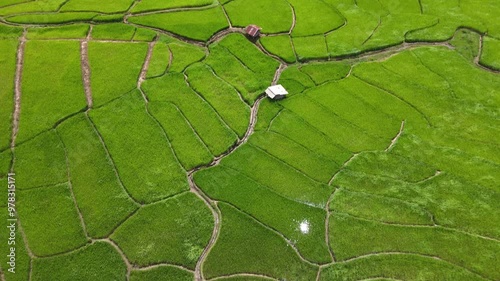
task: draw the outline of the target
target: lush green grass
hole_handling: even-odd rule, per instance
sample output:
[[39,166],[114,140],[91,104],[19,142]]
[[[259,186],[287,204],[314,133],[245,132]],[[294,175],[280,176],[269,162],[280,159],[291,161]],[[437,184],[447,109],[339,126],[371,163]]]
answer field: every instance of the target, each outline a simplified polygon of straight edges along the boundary
[[147,270],[136,270],[132,271],[130,278],[131,281],[147,281],[151,280],[164,281],[192,281],[194,278],[193,273],[171,266],[162,266],[153,269]]
[[350,64],[344,63],[339,63],[333,62],[335,63],[324,63],[308,64],[301,67],[300,70],[310,76],[313,81],[317,84],[321,84],[329,81],[340,80],[347,76],[351,68]]
[[[272,132],[255,133],[250,140],[250,144],[254,145],[268,153],[271,156],[279,159],[295,169],[320,182],[327,183],[340,165],[332,160],[320,155],[301,145],[279,134]],[[293,150],[293,154],[289,152]]]
[[480,60],[480,63],[488,67],[498,70],[500,70],[500,40],[495,39],[490,37],[485,37],[484,39],[483,48]]
[[334,161],[340,164],[347,160],[352,154],[348,149],[338,144],[336,138],[331,138],[320,130],[296,114],[295,114],[288,110],[284,110],[279,117],[275,119],[270,129],[271,131],[276,132],[305,147],[326,158]]
[[8,6],[0,8],[0,15],[4,16],[7,15],[23,13],[46,12],[55,11],[66,1],[62,0],[48,0],[44,1],[33,1],[22,3],[16,5]]
[[221,202],[219,206],[222,212],[222,227],[220,235],[216,244],[207,259],[204,268],[205,277],[210,278],[218,276],[239,273],[254,273],[263,274],[277,278],[289,280],[312,280],[316,274],[316,268],[302,262],[294,251],[286,244],[284,240],[272,231],[263,227],[252,218]]
[[[374,252],[407,252],[433,256],[436,255],[447,261],[472,270],[490,278],[497,279],[500,275],[495,269],[497,263],[496,254],[500,250],[500,246],[497,242],[449,230],[438,228],[387,225],[370,221],[357,219],[336,213],[330,219],[330,229],[331,241],[336,241],[331,245],[338,259],[342,260]],[[355,239],[356,243],[352,243]]]
[[353,192],[346,189],[339,189],[336,192],[330,205],[330,209],[336,212],[345,213],[358,217],[389,223],[411,224],[420,225],[432,225],[431,214],[427,211],[416,204],[412,204],[405,201],[387,197],[371,195],[367,193]]
[[87,241],[85,237],[71,193],[70,188],[68,184],[56,185],[17,192],[17,209],[20,219],[23,223],[23,229],[26,235],[30,249],[36,256],[43,256],[52,255],[69,251],[84,245]]
[[[362,45],[370,36],[375,29],[379,24],[379,17],[373,14],[373,9],[367,10],[358,8],[352,4],[339,5],[338,8],[348,20],[345,26],[327,35],[326,38],[330,55],[334,57],[355,53],[362,51]],[[358,3],[361,5],[362,2]]]
[[58,24],[79,22],[92,20],[95,17],[99,15],[94,12],[69,12],[67,13],[52,13],[30,14],[24,14],[16,16],[10,16],[6,18],[6,21],[19,24]]
[[12,159],[12,154],[10,150],[8,149],[0,153],[0,178],[4,178],[10,170],[11,163]]
[[144,62],[148,48],[147,44],[143,43],[112,43],[90,42],[88,46],[88,53],[91,70],[91,85],[94,105],[99,106],[128,92],[136,87],[138,78]]
[[465,29],[459,29],[455,34],[452,40],[450,40],[450,44],[455,47],[457,52],[459,53],[465,58],[470,61],[472,61],[478,56],[479,48],[480,35],[475,32]]
[[66,254],[58,256],[34,260],[32,271],[33,280],[56,280],[67,281],[104,280],[123,280],[126,276],[126,267],[121,257],[113,246],[105,242],[95,242],[76,251]]
[[[331,138],[334,142],[347,149],[354,152],[359,152],[364,150],[381,149],[387,146],[390,141],[390,137],[383,138],[378,135],[374,135],[367,131],[370,127],[370,116],[354,116],[363,120],[356,122],[364,122],[359,125],[350,121],[348,116],[345,117],[336,112],[341,112],[342,108],[334,108],[335,105],[331,99],[323,99],[332,103],[325,105],[321,103],[323,100],[318,101],[315,95],[319,95],[322,89],[326,89],[330,90],[335,87],[334,83],[316,88],[309,95],[287,100],[283,105],[323,134]],[[394,136],[397,132],[397,123],[392,131]],[[391,121],[387,118],[379,121]],[[313,116],[309,112],[316,112]],[[345,110],[346,114],[351,111]],[[329,92],[324,91],[325,95]],[[363,108],[357,110],[363,110]]]
[[288,32],[292,25],[293,14],[289,3],[284,0],[273,1],[261,0],[251,1],[235,0],[224,5],[225,9],[233,25],[233,26],[244,27],[251,24],[255,24],[262,28],[262,33],[271,33]]
[[11,26],[0,24],[0,38],[3,39],[13,39],[17,38],[21,36],[23,32],[23,28]]
[[133,13],[138,13],[148,11],[163,10],[177,8],[192,7],[196,7],[209,5],[215,2],[211,0],[176,0],[172,1],[150,0],[144,0],[137,3],[132,10]]
[[130,17],[129,22],[137,24],[161,29],[196,40],[203,41],[207,41],[212,35],[228,26],[228,24],[221,7],[208,8],[201,10],[183,11],[153,14],[147,15]]
[[15,155],[16,159],[14,169],[17,174],[16,181],[17,179],[18,189],[24,189],[42,186],[52,185],[68,181],[64,147],[62,143],[55,132],[51,130],[38,136],[35,138],[21,145],[16,146]]
[[212,214],[202,200],[190,192],[185,194],[141,208],[138,212],[117,229],[111,238],[118,243],[132,263],[139,265],[149,265],[163,262],[182,265],[194,269],[197,261],[212,234],[213,222]]
[[299,170],[295,169],[282,160],[267,153],[266,151],[250,145],[245,145],[233,153],[231,157],[223,159],[223,164],[236,170],[253,179],[263,185],[265,185],[275,192],[284,197],[303,203],[315,206],[324,207],[327,199],[331,191],[331,189],[309,177]]
[[240,98],[238,93],[231,85],[217,77],[213,72],[211,68],[204,64],[197,64],[187,69],[186,74],[193,90],[197,92],[209,103],[210,103],[232,130],[236,132],[241,139],[246,132],[250,120],[250,109],[246,103]]
[[285,69],[282,73],[280,77],[279,82],[281,84],[286,88],[289,93],[289,98],[297,94],[302,93],[305,89],[310,88],[315,86],[315,84],[311,77],[300,70],[300,65],[293,65],[295,66],[290,66]]
[[279,62],[267,56],[259,49],[248,41],[243,35],[239,34],[233,34],[227,36],[219,42],[219,45],[225,48],[239,60],[247,67],[254,72],[259,74],[266,75],[266,77],[274,77],[275,71],[279,66]]
[[147,78],[156,77],[165,74],[169,65],[170,57],[171,53],[169,47],[164,42],[160,42],[155,44],[150,62],[149,68],[148,69]]
[[343,281],[366,280],[407,280],[411,281],[432,280],[461,280],[465,281],[482,280],[488,280],[459,266],[451,264],[445,261],[435,259],[432,257],[428,257],[411,254],[383,254],[361,258],[344,263],[339,263],[322,269],[320,280],[339,280]]
[[[326,263],[331,261],[325,241],[325,230],[324,226],[326,213],[323,209],[301,202],[286,197],[272,190],[268,185],[262,184],[248,176],[231,168],[222,165],[205,171],[198,172],[195,176],[195,180],[198,186],[204,190],[211,197],[224,202],[228,202],[254,217],[269,227],[275,229],[281,233],[297,247],[302,255],[309,260],[321,263]],[[300,223],[307,223],[309,226],[309,233],[303,233],[300,230]],[[233,184],[236,182],[240,184]]]
[[81,74],[79,44],[78,42],[47,41],[28,41],[26,46],[23,69],[22,84],[22,108],[20,116],[20,124],[18,141],[23,141],[52,127],[60,120],[85,108],[86,104]]
[[170,102],[176,105],[200,137],[210,150],[213,155],[220,155],[236,142],[237,138],[235,133],[221,121],[216,112],[206,101],[189,87],[184,80],[183,74],[171,74],[163,77],[149,80],[144,83],[143,87],[149,98],[154,102],[158,101],[165,102]]
[[128,41],[132,40],[134,35],[136,31],[136,28],[130,25],[125,24],[121,23],[112,23],[110,24],[103,24],[95,25],[92,30],[92,35],[91,33],[92,38],[97,40],[101,39],[116,40],[121,40]]
[[71,177],[71,181],[77,202],[81,211],[86,224],[86,229],[91,237],[103,237],[107,235],[137,208],[130,199],[118,180],[113,167],[95,131],[85,116],[81,114],[61,124],[57,129],[62,139],[66,149]]
[[201,165],[209,163],[214,157],[209,149],[205,144],[191,124],[175,104],[168,102],[150,102],[149,109],[165,130],[171,144],[178,158],[184,169],[189,170]]
[[62,6],[61,10],[62,12],[71,11],[89,11],[105,13],[116,13],[123,12],[127,11],[134,1],[132,0],[118,0],[111,2],[104,2],[97,0],[70,0]]
[[224,38],[223,40],[210,46],[210,54],[204,62],[210,66],[218,76],[233,86],[239,91],[246,102],[252,104],[259,95],[263,93],[273,80],[274,74],[279,65],[278,62],[265,55],[249,42],[244,36],[235,34]]
[[260,42],[266,50],[272,54],[277,56],[284,60],[285,62],[290,63],[294,63],[297,59],[293,48],[291,39],[289,35],[279,35],[277,36],[268,36],[260,38]]
[[33,28],[29,28],[27,36],[28,39],[79,39],[84,38],[87,36],[89,29],[89,25],[76,24],[74,25],[70,25],[57,27],[45,28],[41,28],[37,27]]
[[133,38],[133,41],[145,41],[149,42],[154,40],[157,35],[158,34],[154,31],[149,29],[143,28],[136,28],[136,30],[135,34]]
[[200,47],[195,46],[191,45],[181,42],[177,42],[173,41],[175,42],[169,44],[168,47],[173,57],[172,63],[169,68],[169,72],[182,72],[190,65],[196,62],[200,61],[204,59],[206,55],[205,51]]
[[150,202],[167,197],[187,189],[186,175],[169,147],[169,143],[161,128],[147,112],[143,99],[137,90],[127,94],[102,108],[90,112],[90,116],[104,140],[111,156],[114,160],[119,173],[125,187],[135,199],[141,202]]
[[0,149],[7,148],[10,144],[10,138],[12,130],[11,126],[12,122],[12,114],[14,105],[14,83],[16,67],[16,58],[17,42],[9,40],[0,40],[0,48],[3,52],[0,52],[0,81],[5,81],[0,88],[0,119],[3,120],[0,124]]
[[317,0],[303,1],[305,0],[292,0],[288,2],[294,7],[296,16],[296,25],[292,32],[292,36],[306,36],[323,34],[338,28],[344,24],[344,17],[338,12],[334,6],[323,1]]
[[327,47],[324,35],[316,35],[318,36],[298,37],[293,37],[293,44],[299,61],[309,60],[316,59],[325,59],[329,56]]

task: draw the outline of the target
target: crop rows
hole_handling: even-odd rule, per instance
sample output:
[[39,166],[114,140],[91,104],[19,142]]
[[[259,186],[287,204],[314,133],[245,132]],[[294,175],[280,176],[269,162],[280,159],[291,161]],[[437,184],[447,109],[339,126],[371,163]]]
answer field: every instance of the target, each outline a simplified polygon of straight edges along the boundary
[[[310,280],[411,279],[495,280],[500,278],[495,268],[499,248],[498,167],[496,112],[500,82],[497,74],[496,27],[492,18],[499,5],[463,1],[460,16],[451,12],[457,5],[413,1],[396,4],[385,1],[279,1],[271,7],[267,1],[253,1],[249,12],[242,12],[248,3],[241,1],[120,1],[102,5],[94,1],[48,1],[43,4],[11,1],[0,5],[0,58],[0,78],[14,82],[0,89],[3,122],[0,128],[0,182],[5,182],[6,171],[16,171],[18,188],[18,274],[13,276],[2,270],[4,280],[23,280],[149,280],[162,278],[184,280]],[[291,92],[288,98],[277,103],[261,98],[262,91],[271,83],[280,82]],[[261,24],[264,34],[257,44],[247,41],[240,28],[250,23]]]

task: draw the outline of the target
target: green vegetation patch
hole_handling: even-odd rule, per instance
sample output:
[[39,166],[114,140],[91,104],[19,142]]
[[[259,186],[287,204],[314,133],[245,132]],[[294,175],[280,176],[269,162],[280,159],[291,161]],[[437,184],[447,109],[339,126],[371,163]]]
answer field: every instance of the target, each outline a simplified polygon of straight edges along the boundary
[[33,275],[32,280],[52,280],[69,281],[102,280],[122,280],[126,278],[126,266],[121,257],[113,246],[105,242],[95,242],[95,243],[77,250],[70,253],[58,256],[34,260],[32,269]]
[[114,43],[90,42],[88,45],[88,53],[91,70],[91,83],[94,105],[98,106],[110,101],[130,91],[136,87],[138,78],[144,62],[148,48],[147,43]]
[[27,38],[30,39],[78,39],[85,38],[89,31],[90,27],[89,25],[75,24],[76,25],[71,25],[56,27],[46,28],[42,28],[38,27],[30,28],[28,30]]
[[21,36],[23,32],[23,28],[14,26],[11,26],[0,24],[0,39],[13,39],[17,38]]
[[490,67],[497,70],[500,70],[500,40],[495,39],[490,37],[484,37],[483,48],[481,55],[480,62],[482,64],[488,67]]
[[[16,5],[8,5],[0,9],[0,15],[5,16],[14,14],[27,13],[46,12],[57,11],[62,4],[64,4],[65,0],[46,0],[44,1],[30,1],[22,3],[16,3]],[[9,1],[11,0],[6,0]]]
[[32,252],[38,256],[44,256],[62,253],[75,249],[84,245],[87,241],[85,237],[75,204],[72,198],[70,187],[67,183],[58,185],[33,189],[24,191],[18,191],[17,211],[19,212],[19,217],[23,224],[23,229],[26,235],[28,243]]
[[416,204],[409,203],[405,201],[388,197],[378,196],[372,195],[368,193],[353,192],[342,188],[337,190],[330,205],[330,209],[336,212],[347,213],[354,216],[383,222],[390,223],[410,224],[421,225],[432,225],[432,215],[427,211]]
[[205,51],[203,48],[191,45],[179,41],[175,41],[172,43],[168,44],[168,48],[172,54],[172,61],[168,71],[173,72],[182,72],[190,65],[196,62],[198,62],[204,59],[206,55]]
[[212,35],[221,30],[228,27],[228,23],[223,12],[221,7],[217,5],[217,7],[200,10],[184,11],[161,13],[130,17],[129,22],[145,26],[157,28],[196,40],[203,41],[207,41]]
[[325,59],[329,57],[328,51],[324,35],[316,35],[318,36],[298,37],[293,37],[293,45],[297,55],[299,61],[309,60],[316,59]]
[[[92,12],[69,12],[67,13],[52,13],[30,14],[24,14],[16,16],[11,16],[6,18],[6,21],[14,23],[23,24],[58,24],[79,22],[83,22],[90,21],[99,14]],[[39,4],[39,1],[35,2]]]
[[253,104],[257,97],[262,94],[271,83],[274,77],[275,71],[279,68],[279,63],[264,54],[242,35],[236,34],[226,37],[216,44],[212,44],[209,48],[210,54],[204,62],[212,68],[215,74],[236,88],[241,94],[244,100],[249,104]]
[[237,0],[228,2],[224,7],[233,25],[233,26],[244,27],[251,24],[255,24],[262,28],[262,33],[273,33],[288,32],[292,25],[293,16],[290,4],[284,0],[273,1],[261,0],[250,1]]
[[260,133],[255,133],[250,140],[249,143],[263,150],[272,157],[281,161],[312,178],[317,181],[328,183],[334,173],[340,165],[332,160],[320,155],[282,135],[272,132],[264,132]]
[[301,261],[295,251],[278,235],[268,228],[264,227],[252,218],[221,202],[219,206],[222,212],[222,226],[220,235],[216,244],[205,262],[204,271],[206,278],[212,278],[218,276],[242,273],[256,273],[283,279],[296,280],[312,280],[316,275],[317,269]]
[[80,47],[78,42],[48,41],[28,41],[26,46],[23,69],[22,84],[22,108],[20,116],[20,125],[18,141],[23,141],[52,127],[59,121],[70,115],[82,110],[86,108],[86,103],[81,74],[80,57]]
[[151,280],[162,281],[192,281],[194,278],[194,273],[172,266],[161,266],[152,269],[146,270],[134,270],[131,272],[130,281],[147,281]]
[[270,189],[286,198],[310,205],[314,206],[325,207],[327,199],[331,192],[331,189],[325,185],[316,181],[282,160],[270,154],[264,150],[251,145],[246,145],[241,147],[232,154],[231,157],[225,158],[222,162],[224,166],[230,167],[248,176],[261,184],[269,187]]
[[136,28],[130,25],[125,24],[121,23],[112,23],[108,24],[101,24],[93,26],[92,33],[92,39],[98,39],[118,40],[131,41],[133,38],[136,31]]
[[[163,77],[149,80],[143,84],[143,88],[152,102],[169,102],[175,104],[202,140],[210,150],[213,155],[220,155],[237,141],[237,135],[226,125],[212,106],[201,96],[194,92],[186,82],[183,74],[170,74]],[[153,115],[158,115],[154,111]]]
[[336,213],[330,219],[330,229],[331,241],[335,241],[331,245],[338,259],[342,260],[374,252],[396,252],[417,253],[425,255],[437,256],[445,260],[472,270],[493,279],[497,279],[500,275],[495,269],[496,263],[496,254],[500,250],[500,246],[497,242],[451,230],[439,228],[425,227],[388,225],[370,221],[358,219]]
[[358,258],[354,260],[343,263],[339,263],[322,269],[320,280],[339,280],[344,281],[367,280],[407,280],[411,281],[424,280],[449,280],[466,281],[487,280],[482,277],[469,271],[461,266],[452,264],[446,261],[424,256],[412,254],[399,254],[395,253],[391,254],[388,253]]
[[458,29],[453,38],[450,40],[450,44],[455,47],[456,51],[462,55],[466,59],[469,61],[473,61],[479,54],[480,39],[480,35],[477,33],[467,29]]
[[236,90],[232,86],[215,75],[209,66],[202,64],[197,64],[187,69],[186,74],[190,82],[192,89],[199,93],[220,115],[223,120],[227,123],[230,128],[237,133],[240,138],[242,138],[246,132],[250,119],[250,108],[241,98]]
[[300,70],[310,76],[313,81],[317,84],[321,84],[330,81],[340,80],[346,77],[350,71],[351,67],[348,63],[340,63],[334,62],[332,63],[322,63],[308,64],[301,67]]
[[288,63],[294,63],[296,60],[296,56],[293,47],[291,39],[289,35],[280,35],[276,36],[268,36],[260,38],[260,42],[266,50],[270,53],[279,57]]
[[260,183],[243,173],[231,168],[221,165],[195,174],[195,180],[198,186],[212,198],[229,203],[258,220],[267,226],[278,231],[290,241],[306,259],[320,263],[326,263],[332,261],[325,241],[325,221],[326,213],[324,209],[293,200],[275,192],[266,185]]
[[3,52],[0,52],[0,81],[5,81],[0,88],[0,120],[4,120],[0,124],[0,149],[4,149],[8,147],[10,143],[10,138],[12,131],[12,117],[14,106],[14,85],[16,66],[16,59],[17,41],[5,40],[0,40],[0,48]]
[[60,10],[63,12],[70,11],[88,11],[104,13],[122,13],[128,10],[134,1],[132,0],[116,0],[112,2],[104,2],[97,0],[70,0],[64,4]]
[[212,234],[214,220],[211,213],[203,201],[190,192],[167,200],[141,208],[136,214],[123,223],[112,236],[112,239],[118,243],[132,263],[144,266],[163,262],[183,265],[194,270],[196,263]]
[[296,24],[292,32],[292,36],[306,36],[323,34],[338,28],[344,24],[345,20],[341,14],[337,11],[333,5],[325,3],[325,1],[315,0],[303,1],[305,0],[290,0],[289,3],[294,9],[296,17]]
[[72,186],[78,205],[86,224],[86,229],[91,237],[103,237],[107,235],[132,213],[137,208],[129,197],[120,182],[108,156],[94,129],[85,116],[81,114],[61,124],[57,129],[61,137],[66,148],[69,165]]
[[125,187],[135,199],[141,202],[150,202],[167,197],[187,189],[186,175],[170,148],[169,143],[159,124],[147,113],[143,99],[138,91],[134,91],[97,110],[90,111],[90,116],[104,140],[111,156],[115,163],[121,178]]
[[153,52],[147,74],[147,78],[157,77],[165,74],[170,63],[171,52],[167,44],[163,42],[158,42],[153,48]]
[[17,188],[22,189],[59,184],[68,181],[64,147],[57,135],[55,131],[51,130],[38,136],[31,140],[21,145],[16,146],[15,153],[15,167]]
[[209,163],[214,157],[211,152],[198,133],[180,109],[175,104],[168,102],[151,102],[149,105],[149,109],[164,129],[175,153],[185,170],[190,170],[198,166]]
[[132,10],[133,13],[137,13],[151,11],[160,10],[164,10],[176,8],[183,8],[196,7],[207,6],[215,2],[212,0],[176,0],[172,1],[152,0],[144,0],[137,3]]

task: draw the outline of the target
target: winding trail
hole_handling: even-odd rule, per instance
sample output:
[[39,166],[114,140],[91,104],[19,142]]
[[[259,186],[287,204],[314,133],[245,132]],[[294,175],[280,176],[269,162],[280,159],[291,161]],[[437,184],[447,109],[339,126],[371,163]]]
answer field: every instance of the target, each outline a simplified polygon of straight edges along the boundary
[[214,229],[210,240],[203,251],[196,265],[195,272],[195,280],[200,281],[205,280],[202,268],[207,256],[217,241],[220,232],[221,224],[221,213],[216,201],[207,196],[196,184],[194,180],[194,174],[199,171],[218,165],[222,159],[228,156],[241,146],[246,143],[251,135],[253,134],[257,119],[258,110],[260,103],[266,96],[262,95],[255,102],[251,109],[251,114],[248,128],[243,138],[241,139],[226,152],[214,158],[211,163],[203,166],[197,167],[189,171],[188,172],[188,178],[190,189],[190,191],[197,195],[201,199],[202,199],[207,206],[211,211],[214,218]]
[[91,75],[91,71],[89,63],[88,52],[88,40],[86,39],[87,40],[82,40],[80,44],[81,62],[81,66],[83,85],[87,103],[87,108],[90,109],[93,107],[93,102],[91,86],[91,81],[90,83]]
[[19,42],[17,53],[16,70],[15,74],[14,97],[14,108],[12,122],[11,149],[14,152],[17,137],[19,129],[19,124],[21,108],[22,84],[21,86],[22,78],[22,74],[24,62],[24,58],[26,42],[27,29],[25,29]]

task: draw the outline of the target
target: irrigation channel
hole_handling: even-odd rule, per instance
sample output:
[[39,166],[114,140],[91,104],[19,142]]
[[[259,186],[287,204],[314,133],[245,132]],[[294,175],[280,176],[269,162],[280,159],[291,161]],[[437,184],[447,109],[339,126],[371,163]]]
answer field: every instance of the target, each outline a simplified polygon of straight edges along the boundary
[[[221,213],[216,201],[205,194],[196,184],[194,180],[194,173],[218,165],[222,159],[228,156],[240,147],[245,144],[253,133],[256,123],[260,103],[265,99],[265,95],[261,94],[252,105],[249,123],[245,135],[226,151],[213,159],[210,163],[192,169],[186,172],[190,191],[200,198],[211,211],[214,219],[214,228],[210,239],[198,260],[194,272],[196,281],[205,281],[202,268],[208,255],[219,237],[221,226]],[[450,42],[455,36],[455,34],[450,40],[442,42],[415,42],[409,43],[405,42],[401,44],[371,51],[366,51],[339,57],[333,57],[321,59],[308,60],[289,64],[280,58],[270,53],[258,41],[254,44],[262,53],[274,59],[280,63],[273,78],[272,85],[277,84],[283,71],[288,67],[292,65],[310,62],[345,61],[350,61],[354,63],[359,60],[370,58],[383,60],[403,51],[425,46],[441,46],[454,49]],[[12,24],[0,19],[0,22],[11,25],[24,27],[24,32],[20,38],[17,53],[14,94],[14,106],[12,124],[11,149],[14,155],[17,134],[19,129],[19,121],[21,108],[22,86],[22,74],[26,41],[26,27],[49,27],[69,25],[72,23],[43,25],[32,25]],[[91,110],[93,103],[90,82],[90,67],[88,59],[88,42],[91,41],[112,43],[131,42],[119,40],[94,40],[91,36],[93,22],[88,22],[91,26],[87,37],[83,39],[56,39],[67,41],[80,41],[80,48],[82,77],[87,103],[87,109]],[[206,48],[207,52],[209,45],[219,41],[228,35],[234,33],[244,34],[244,29],[231,26],[214,34],[207,42],[196,41],[164,30],[128,23],[127,19],[129,15],[125,15],[124,20],[125,24],[148,29],[173,37],[189,44]],[[148,269],[163,265],[173,266],[189,271],[193,271],[184,267],[167,263],[154,265],[143,268],[138,268],[131,264],[126,256],[117,244],[109,238],[92,239],[92,244],[96,241],[102,241],[111,244],[119,253],[127,266],[127,280],[129,280],[132,269]],[[157,42],[158,36],[154,41],[150,42],[147,55],[137,82],[137,87],[142,93],[146,102],[148,101],[141,88],[142,84],[145,80],[154,46]],[[278,233],[294,250],[302,261],[318,267],[318,279],[321,269],[330,264],[316,264],[305,259],[293,244],[280,233]],[[473,63],[483,70],[495,73],[500,72],[479,64],[479,59],[482,52],[484,34],[481,34],[478,54]],[[32,263],[34,258],[37,258],[31,251],[25,234],[19,221],[20,231],[30,257],[29,276],[31,280]],[[272,277],[249,273],[243,273],[230,276],[253,276],[271,280],[278,280]],[[404,127],[404,120],[400,130],[387,149],[390,150],[395,144]],[[291,29],[287,34],[291,34],[295,25],[295,11]],[[328,244],[328,227],[326,227],[325,240]],[[334,263],[336,258],[330,248],[330,254]],[[327,226],[329,212],[325,222]],[[4,275],[0,274],[1,279],[4,280]],[[355,154],[349,161],[358,156]],[[333,199],[333,193],[329,200]],[[169,59],[172,60],[172,53]],[[75,249],[68,252],[79,250]],[[12,162],[11,171],[13,167]]]

